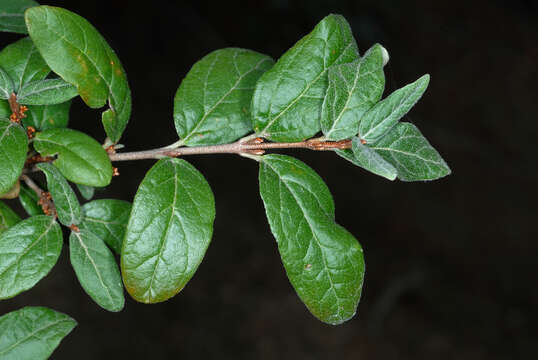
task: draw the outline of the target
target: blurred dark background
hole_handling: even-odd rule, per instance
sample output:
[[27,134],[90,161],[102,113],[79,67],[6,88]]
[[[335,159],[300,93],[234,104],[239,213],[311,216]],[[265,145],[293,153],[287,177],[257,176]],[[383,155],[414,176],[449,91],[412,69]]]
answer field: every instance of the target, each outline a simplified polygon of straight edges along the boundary
[[[53,354],[52,359],[430,359],[528,359],[537,357],[538,292],[537,287],[538,221],[536,204],[538,112],[538,7],[535,1],[363,1],[359,0],[261,1],[89,1],[81,2],[49,0],[47,4],[65,7],[82,15],[96,26],[117,52],[127,72],[133,95],[133,115],[122,141],[132,151],[167,145],[177,140],[172,119],[172,100],[178,85],[194,62],[213,50],[231,46],[249,48],[277,58],[329,13],[342,13],[351,24],[362,53],[376,42],[383,44],[392,56],[386,69],[386,94],[430,72],[432,80],[428,92],[405,119],[417,125],[450,165],[454,174],[438,181],[425,183],[389,182],[359,169],[331,153],[292,152],[316,170],[331,188],[337,206],[337,221],[356,235],[365,250],[367,270],[362,300],[356,318],[338,327],[326,325],[313,318],[299,300],[284,273],[257,189],[257,166],[253,161],[231,155],[197,156],[188,159],[206,176],[216,195],[217,214],[213,241],[197,274],[180,294],[164,304],[142,305],[128,299],[124,312],[109,314],[95,305],[80,287],[69,265],[66,246],[58,266],[33,289],[0,304],[0,314],[28,305],[45,305],[73,316],[80,324]],[[96,196],[131,200],[151,161],[119,164],[120,177]],[[78,99],[71,111],[71,125],[103,140],[99,111],[90,110]],[[15,35],[2,35],[2,46],[19,38]]]

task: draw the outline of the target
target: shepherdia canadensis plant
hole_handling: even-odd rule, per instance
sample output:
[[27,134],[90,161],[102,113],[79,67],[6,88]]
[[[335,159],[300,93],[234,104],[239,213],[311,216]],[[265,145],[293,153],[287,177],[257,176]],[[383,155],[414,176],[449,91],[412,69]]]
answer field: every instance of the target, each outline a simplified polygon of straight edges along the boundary
[[[416,181],[437,179],[451,173],[447,164],[413,124],[400,121],[425,92],[430,78],[427,74],[382,99],[385,81],[383,68],[389,59],[388,52],[377,43],[361,56],[348,23],[341,15],[329,15],[276,61],[256,51],[234,48],[217,49],[196,63],[180,84],[174,99],[173,117],[179,140],[171,146],[139,152],[124,152],[119,142],[131,115],[131,95],[124,69],[118,58],[98,31],[85,19],[65,9],[39,5],[31,0],[0,0],[0,30],[28,35],[0,51],[0,192],[3,198],[17,198],[30,217],[23,220],[4,203],[0,201],[0,299],[7,299],[29,289],[47,275],[58,260],[63,244],[61,224],[70,229],[68,256],[83,290],[102,308],[116,313],[124,307],[124,287],[132,298],[145,304],[166,301],[182,290],[196,272],[212,239],[216,205],[210,186],[199,171],[182,157],[194,154],[234,153],[256,161],[259,166],[259,185],[270,228],[276,240],[286,273],[298,296],[316,318],[330,324],[339,324],[353,317],[359,303],[365,271],[363,251],[355,237],[335,221],[335,206],[329,189],[312,168],[292,157],[267,152],[276,149],[300,148],[323,151],[331,151],[363,169],[390,180]],[[0,359],[45,359],[77,324],[71,317],[43,307],[28,307],[0,316]],[[106,187],[117,172],[111,163],[139,159],[158,159],[140,184],[133,203],[112,199],[91,200],[95,187]],[[91,108],[104,108],[101,119],[106,138],[102,144],[85,134],[68,128],[70,100],[78,95]],[[77,197],[72,185],[76,186],[81,196]]]

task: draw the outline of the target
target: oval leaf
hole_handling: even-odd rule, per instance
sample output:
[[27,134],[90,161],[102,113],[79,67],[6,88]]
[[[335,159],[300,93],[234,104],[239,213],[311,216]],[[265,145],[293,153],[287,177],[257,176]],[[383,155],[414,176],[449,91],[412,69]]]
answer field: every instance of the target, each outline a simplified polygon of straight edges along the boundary
[[83,221],[80,228],[90,231],[112,248],[117,254],[121,254],[122,245],[131,209],[131,204],[125,201],[112,199],[100,199],[84,204],[82,208],[84,216]]
[[15,92],[18,92],[26,84],[33,81],[42,80],[50,73],[50,69],[40,54],[32,41],[28,36],[5,47],[0,53],[0,65],[10,76],[14,83]]
[[41,163],[36,166],[45,173],[47,181],[47,187],[52,197],[57,213],[59,221],[66,226],[76,225],[80,223],[82,216],[80,206],[74,191],[70,186],[67,181],[56,167],[48,163]]
[[398,172],[398,179],[405,181],[434,180],[449,175],[451,170],[439,154],[429,143],[426,139],[414,125],[409,123],[399,123],[378,142],[369,147],[375,151],[396,168]]
[[272,66],[274,62],[270,57],[250,50],[234,48],[228,48],[215,51],[204,57],[194,65],[182,82],[176,94],[174,102],[174,118],[177,131],[184,144],[189,146],[202,145],[212,145],[232,142],[251,131],[252,127],[250,116],[250,105],[255,85],[260,76]]
[[38,3],[32,0],[0,0],[0,31],[9,32],[13,32],[17,33],[26,34],[27,30],[26,25],[24,21],[24,11],[30,7],[39,5]]
[[22,206],[27,213],[31,216],[39,215],[43,215],[44,213],[41,207],[38,203],[39,203],[39,197],[36,192],[32,190],[25,185],[21,183],[19,195],[19,200]]
[[62,233],[60,227],[52,217],[42,215],[33,217],[23,220],[0,235],[0,299],[10,298],[33,287],[38,282],[45,277],[56,263],[62,249]]
[[430,77],[426,74],[414,82],[402,88],[395,91],[385,99],[378,103],[367,112],[361,120],[359,130],[359,136],[369,144],[377,141],[391,129],[395,126],[400,119],[411,109],[422,96],[428,86]]
[[123,310],[125,299],[124,301],[123,288],[120,272],[114,256],[102,240],[98,238],[92,233],[86,230],[81,229],[80,232],[72,232],[70,236],[70,260],[79,281],[81,285],[89,296],[99,305],[108,311],[117,312]]
[[7,205],[2,201],[0,201],[0,234],[16,224],[21,220],[19,216]]
[[340,156],[358,166],[375,174],[391,180],[396,179],[398,173],[395,167],[373,150],[366,145],[362,144],[360,140],[355,136],[352,141],[352,150],[347,149],[345,150],[336,150],[336,153]]
[[334,205],[324,183],[313,170],[298,160],[285,155],[268,155],[263,157],[260,163],[260,191],[265,207],[271,230],[277,241],[280,254],[288,277],[301,299],[314,316],[324,322],[338,324],[350,319],[355,313],[360,298],[365,269],[362,248],[354,237],[342,227],[334,222]]
[[30,106],[28,110],[25,114],[28,116],[22,119],[24,126],[33,126],[38,131],[42,131],[50,129],[67,127],[69,118],[69,112],[71,104],[71,100],[60,104],[39,106],[38,105]]
[[381,97],[384,89],[385,79],[383,69],[383,53],[387,51],[377,43],[361,58],[351,63],[334,66],[330,68],[328,74],[329,84],[322,108],[321,122],[322,130],[327,140],[337,141],[354,137],[358,132],[360,119]]
[[23,86],[19,93],[17,95],[17,99],[20,104],[31,105],[53,105],[63,103],[78,95],[75,87],[69,83],[66,82],[62,79],[57,78],[55,79],[47,79],[30,82]]
[[110,109],[104,112],[102,118],[103,124],[108,137],[115,143],[119,140],[128,122],[131,111],[131,96],[125,73],[117,56],[99,33],[88,21],[76,14],[61,8],[46,6],[39,6],[27,10],[25,15],[29,33],[32,39],[50,68],[66,81],[76,86],[78,92],[87,105],[93,108],[98,108],[104,106],[108,100]]
[[215,214],[215,207],[213,194],[206,180],[192,165],[181,159],[161,159],[147,173],[138,190],[134,200],[121,255],[122,276],[127,290],[134,299],[140,302],[153,303],[164,301],[176,295],[193,276],[204,256],[211,239]]
[[348,23],[341,15],[329,15],[320,22],[311,33],[304,37],[278,60],[274,67],[265,73],[258,82],[253,96],[252,109],[252,116],[254,123],[254,130],[259,136],[282,142],[300,141],[315,135],[320,129],[320,114],[323,101],[328,84],[327,72],[330,66],[354,61],[358,56],[357,46]]
[[9,191],[13,186],[21,174],[25,162],[28,149],[28,140],[26,132],[20,125],[5,119],[0,119],[0,195]]
[[51,129],[36,134],[33,144],[36,150],[43,156],[57,156],[57,158],[53,163],[67,179],[75,183],[91,186],[102,187],[108,185],[111,180],[113,171],[111,163],[107,153],[97,141],[85,134],[71,129]]
[[0,317],[0,358],[4,360],[41,360],[48,359],[64,337],[68,335],[74,328],[77,324],[75,320],[64,314],[42,307],[27,307],[11,312]]

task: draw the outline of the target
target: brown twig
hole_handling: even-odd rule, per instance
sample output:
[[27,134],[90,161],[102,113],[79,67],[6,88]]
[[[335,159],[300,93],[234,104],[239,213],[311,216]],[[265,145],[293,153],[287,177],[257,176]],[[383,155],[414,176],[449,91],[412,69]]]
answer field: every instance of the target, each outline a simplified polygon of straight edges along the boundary
[[239,141],[230,144],[190,147],[181,147],[174,149],[164,148],[135,152],[130,152],[109,154],[111,161],[123,161],[147,159],[157,159],[165,157],[176,157],[188,155],[213,154],[223,153],[232,154],[263,155],[266,150],[299,148],[320,151],[325,151],[339,149],[347,149],[351,148],[351,140],[333,141],[327,141],[316,139],[312,139],[299,142],[284,143],[274,142],[266,142],[260,138],[256,138],[245,142]]
[[21,107],[17,101],[17,97],[15,93],[11,93],[11,94],[8,100],[12,114],[10,115],[10,119],[11,121],[16,123],[20,123],[22,119],[26,117],[26,116],[25,112],[29,109],[27,107],[23,105]]

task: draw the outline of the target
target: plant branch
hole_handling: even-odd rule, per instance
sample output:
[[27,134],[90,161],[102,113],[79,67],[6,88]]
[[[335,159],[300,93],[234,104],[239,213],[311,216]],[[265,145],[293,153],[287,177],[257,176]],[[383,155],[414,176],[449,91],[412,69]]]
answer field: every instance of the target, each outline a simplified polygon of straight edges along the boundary
[[256,138],[246,141],[238,141],[230,144],[190,147],[183,147],[172,149],[168,147],[136,152],[113,153],[109,153],[110,161],[123,161],[149,159],[157,159],[165,157],[178,157],[188,155],[213,154],[236,154],[263,155],[266,150],[277,149],[288,149],[295,148],[306,149],[318,151],[326,151],[338,149],[347,149],[351,148],[351,140],[333,141],[325,141],[318,139],[311,139],[299,142],[284,143],[274,142],[266,142],[261,138]]

